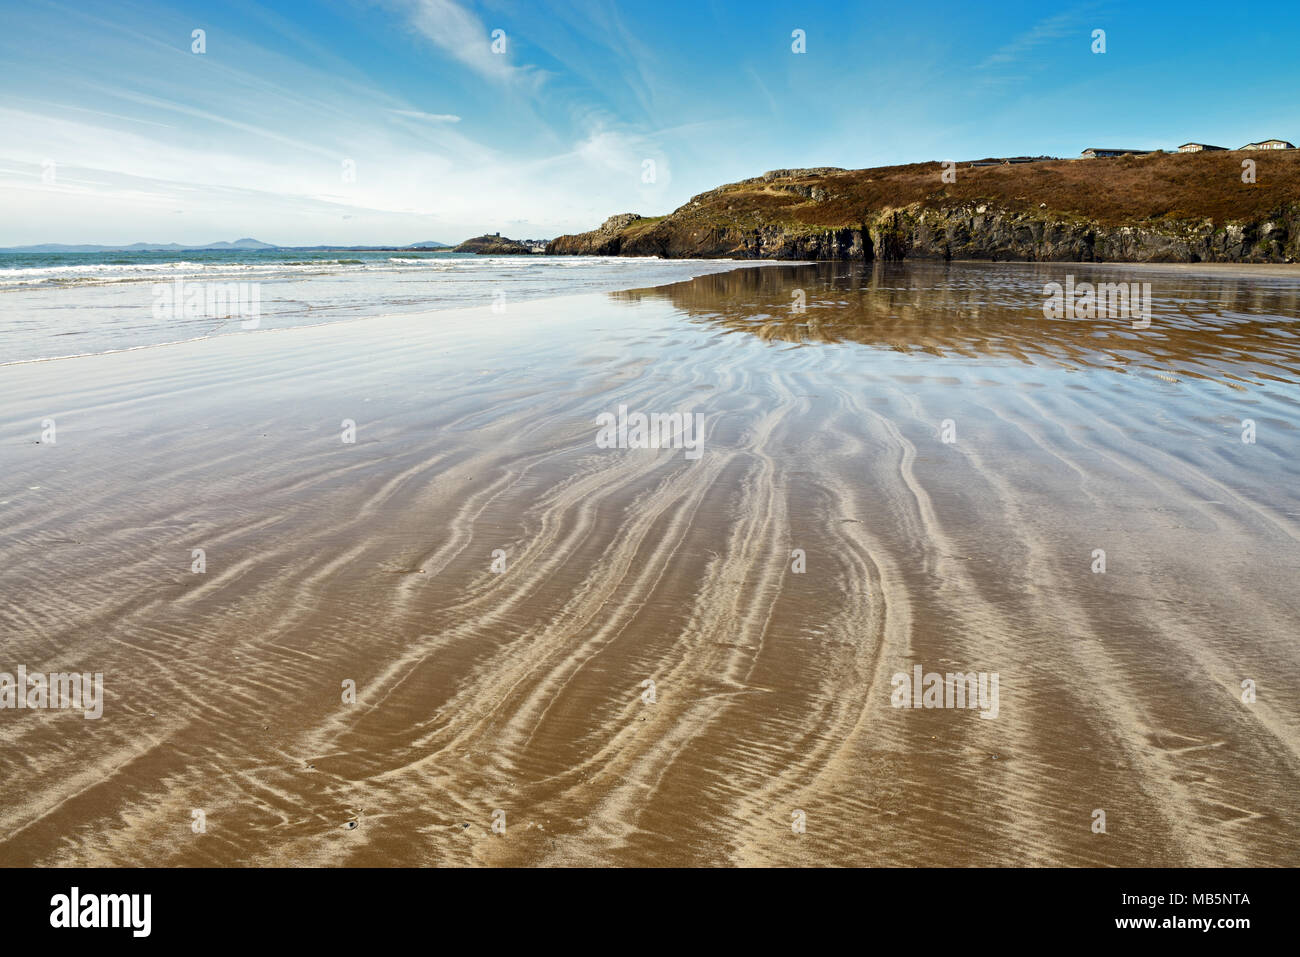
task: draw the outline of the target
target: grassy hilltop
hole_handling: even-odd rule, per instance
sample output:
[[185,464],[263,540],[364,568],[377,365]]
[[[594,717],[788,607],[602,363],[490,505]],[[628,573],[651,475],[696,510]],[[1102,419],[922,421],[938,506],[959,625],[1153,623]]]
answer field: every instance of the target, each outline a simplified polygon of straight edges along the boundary
[[[669,215],[650,218],[629,214],[613,217],[595,231],[552,239],[546,251],[557,254],[655,255],[673,258],[876,259],[929,258],[1066,261],[1285,262],[1300,259],[1300,150],[1155,154],[1107,159],[1061,160],[979,167],[957,164],[955,184],[942,182],[943,165],[936,162],[851,171],[832,168],[779,170],[702,193]],[[1243,159],[1256,161],[1256,183],[1242,183]]]

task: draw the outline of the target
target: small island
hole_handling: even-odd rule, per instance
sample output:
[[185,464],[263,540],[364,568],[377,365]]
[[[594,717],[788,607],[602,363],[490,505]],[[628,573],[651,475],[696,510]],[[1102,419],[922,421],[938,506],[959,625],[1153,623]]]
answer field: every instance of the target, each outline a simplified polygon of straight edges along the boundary
[[530,239],[516,240],[504,237],[499,233],[483,235],[466,240],[455,247],[452,251],[458,253],[473,253],[481,255],[509,255],[545,253],[548,240],[534,240]]

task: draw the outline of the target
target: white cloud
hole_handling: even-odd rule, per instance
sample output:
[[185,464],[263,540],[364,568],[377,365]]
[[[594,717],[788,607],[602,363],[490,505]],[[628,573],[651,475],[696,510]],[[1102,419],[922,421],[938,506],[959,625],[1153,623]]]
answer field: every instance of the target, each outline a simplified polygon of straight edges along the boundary
[[487,26],[475,15],[451,0],[409,0],[406,4],[411,25],[424,37],[453,58],[484,78],[503,83],[522,83],[534,87],[541,82],[542,74],[534,68],[513,66],[511,62],[511,38],[506,34],[504,53],[493,53],[491,31],[503,28]]
[[422,119],[434,122],[457,123],[461,122],[461,117],[454,114],[433,114],[421,111],[414,110],[388,109],[389,113],[406,117]]

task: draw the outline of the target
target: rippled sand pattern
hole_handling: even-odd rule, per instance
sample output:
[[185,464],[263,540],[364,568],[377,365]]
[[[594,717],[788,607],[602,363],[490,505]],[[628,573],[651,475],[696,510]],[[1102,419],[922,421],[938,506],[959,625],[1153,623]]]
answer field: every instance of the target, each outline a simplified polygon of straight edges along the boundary
[[[0,670],[103,672],[105,715],[0,710],[0,863],[8,865],[688,865],[1294,865],[1300,846],[1300,494],[1299,279],[1133,270],[1156,297],[1152,329],[1135,333],[1122,320],[1049,322],[1040,316],[1046,267],[965,264],[866,271],[837,266],[738,271],[661,289],[454,313],[253,334],[94,358],[8,366],[0,378]],[[646,412],[700,411],[707,421],[704,451],[597,448],[595,416],[624,406]],[[891,675],[924,670],[998,672],[1000,711],[891,708]],[[38,442],[43,418],[57,421],[57,443]],[[793,290],[805,291],[808,313],[790,314]],[[193,548],[206,550],[206,572],[191,573]],[[1242,419],[1256,422],[1257,442],[1242,443]],[[356,443],[341,441],[343,419],[356,421]]]

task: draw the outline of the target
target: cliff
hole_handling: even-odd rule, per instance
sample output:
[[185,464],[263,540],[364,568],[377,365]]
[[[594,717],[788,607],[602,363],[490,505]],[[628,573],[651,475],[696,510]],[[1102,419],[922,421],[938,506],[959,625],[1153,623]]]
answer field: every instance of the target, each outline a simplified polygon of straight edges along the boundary
[[[973,259],[1028,261],[1240,262],[1290,262],[1300,260],[1300,154],[1300,150],[1269,153],[1217,152],[1080,160],[1064,160],[975,167],[958,163],[955,183],[942,182],[943,164],[931,163],[853,171],[830,168],[775,171],[700,194],[667,216],[648,218],[629,213],[612,217],[594,231],[555,238],[546,246],[547,253],[702,258],[838,260]],[[1242,183],[1242,159],[1256,161],[1256,183]]]

